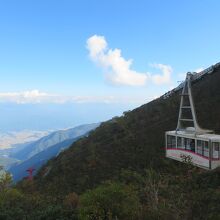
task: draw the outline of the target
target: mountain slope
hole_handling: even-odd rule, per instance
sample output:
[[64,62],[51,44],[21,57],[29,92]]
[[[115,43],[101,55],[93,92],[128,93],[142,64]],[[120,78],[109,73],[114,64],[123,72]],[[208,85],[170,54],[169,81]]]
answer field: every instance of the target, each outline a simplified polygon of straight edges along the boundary
[[56,131],[52,133],[47,136],[43,137],[40,139],[27,145],[21,150],[17,152],[12,152],[11,157],[21,160],[25,160],[30,158],[40,152],[52,146],[65,140],[74,138],[85,134],[89,131],[96,128],[99,124],[97,123],[93,123],[95,124],[89,124],[78,126],[77,127],[65,130],[62,130]]
[[48,135],[51,132],[47,131],[30,131],[32,130],[15,131],[7,132],[3,130],[0,130],[0,150],[3,149],[8,149],[16,147],[16,145],[21,145],[19,144],[35,141],[39,139],[44,136]]
[[74,139],[68,139],[50,147],[45,150],[40,152],[27,160],[21,163],[15,165],[9,168],[11,169],[7,170],[12,174],[13,178],[13,181],[16,182],[20,180],[24,177],[28,175],[26,171],[28,168],[32,167],[36,170],[33,172],[37,173],[35,172],[50,159],[53,157],[57,156],[61,151],[67,148],[74,142],[80,138],[82,137],[80,136]]
[[8,167],[9,166],[12,164],[17,162],[17,160],[13,158],[2,156],[0,154],[0,166],[3,166],[6,170]]
[[[179,163],[165,158],[164,145],[164,132],[168,130],[172,130],[176,128],[180,98],[179,96],[180,90],[165,99],[161,97],[130,112],[126,112],[123,117],[115,118],[102,124],[86,138],[81,139],[75,143],[66,151],[62,153],[56,158],[50,161],[41,169],[36,178],[36,184],[40,190],[61,194],[65,194],[73,191],[79,193],[96,186],[106,179],[113,179],[118,176],[122,169],[130,169],[140,171],[150,166],[157,170],[161,170],[175,168]],[[219,85],[220,79],[220,68],[218,67],[212,74],[206,75],[201,79],[192,84],[192,88],[199,124],[205,128],[215,130],[216,133],[220,133],[220,89]],[[45,173],[50,167],[50,171],[45,177]]]

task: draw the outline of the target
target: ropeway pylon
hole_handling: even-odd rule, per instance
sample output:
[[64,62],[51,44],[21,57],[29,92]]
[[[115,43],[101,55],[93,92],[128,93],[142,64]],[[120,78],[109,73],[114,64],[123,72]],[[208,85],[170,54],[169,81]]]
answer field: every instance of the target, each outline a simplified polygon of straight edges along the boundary
[[[196,135],[197,134],[211,133],[214,131],[202,129],[199,125],[197,119],[196,115],[195,108],[191,91],[191,81],[193,74],[190,72],[188,72],[186,78],[182,91],[181,95],[181,99],[179,113],[177,126],[176,131],[177,134],[179,130],[180,131],[185,131],[187,127],[183,125],[185,124],[183,123],[188,123],[192,124],[192,127],[194,129],[189,131],[192,132]],[[188,114],[186,115],[186,110]]]

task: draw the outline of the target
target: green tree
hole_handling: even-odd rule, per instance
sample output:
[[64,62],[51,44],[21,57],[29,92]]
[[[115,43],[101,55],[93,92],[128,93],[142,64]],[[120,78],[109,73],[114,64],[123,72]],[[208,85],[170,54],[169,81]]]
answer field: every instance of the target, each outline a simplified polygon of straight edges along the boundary
[[64,206],[70,209],[76,209],[77,205],[78,207],[79,200],[79,196],[74,192],[70,193],[65,197],[65,198],[63,202]]
[[1,165],[0,167],[0,192],[2,192],[9,188],[9,187],[12,182],[12,178],[10,174],[8,172],[4,171],[3,167]]
[[139,219],[137,218],[139,207],[140,207],[139,200],[135,191],[129,186],[124,185],[119,183],[114,182],[112,183],[106,183],[84,193],[80,198],[79,218],[85,220],[89,219],[90,220],[100,220],[127,219],[125,220],[134,219]]

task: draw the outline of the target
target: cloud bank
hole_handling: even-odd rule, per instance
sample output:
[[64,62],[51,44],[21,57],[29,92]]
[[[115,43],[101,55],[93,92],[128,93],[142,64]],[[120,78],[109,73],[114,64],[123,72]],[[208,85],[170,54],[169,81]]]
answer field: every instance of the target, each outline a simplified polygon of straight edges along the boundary
[[46,92],[41,92],[38,90],[29,90],[31,91],[13,92],[0,93],[0,103],[6,103],[27,104],[44,104],[52,103],[56,104],[75,103],[97,103],[114,104],[121,103],[119,104],[128,103],[126,104],[131,103],[141,104],[150,101],[156,97],[148,97],[150,98],[142,97],[129,97],[116,96],[118,97],[112,96],[67,96],[54,94],[44,93]]
[[109,49],[107,42],[103,36],[94,35],[87,40],[87,49],[89,50],[89,54],[92,61],[96,63],[104,69],[106,79],[110,82],[115,85],[139,86],[144,86],[147,82],[151,82],[157,85],[168,84],[171,82],[171,77],[172,69],[170,66],[162,64],[153,64],[152,67],[161,70],[162,74],[152,74],[147,72],[143,73],[135,71],[136,70],[131,69],[132,63],[133,62],[131,59],[127,60],[123,57],[120,49]]
[[31,91],[13,92],[0,93],[0,102],[14,102],[19,104],[26,103],[32,103],[32,102],[36,103],[44,101],[46,101],[51,98],[52,98],[52,95],[46,94],[48,93],[41,92],[38,90],[29,90]]

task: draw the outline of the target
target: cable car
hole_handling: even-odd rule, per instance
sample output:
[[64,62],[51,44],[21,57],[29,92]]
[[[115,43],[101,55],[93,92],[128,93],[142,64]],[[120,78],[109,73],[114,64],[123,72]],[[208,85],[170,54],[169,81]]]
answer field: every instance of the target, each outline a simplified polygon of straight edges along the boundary
[[170,131],[165,132],[166,146],[166,157],[179,161],[184,162],[189,161],[194,165],[206,169],[214,169],[220,165],[220,135],[214,134],[213,131],[209,130],[202,129],[199,125],[197,121],[195,109],[191,89],[191,83],[193,74],[188,71],[184,85],[182,91],[179,112],[178,121],[176,130]]

